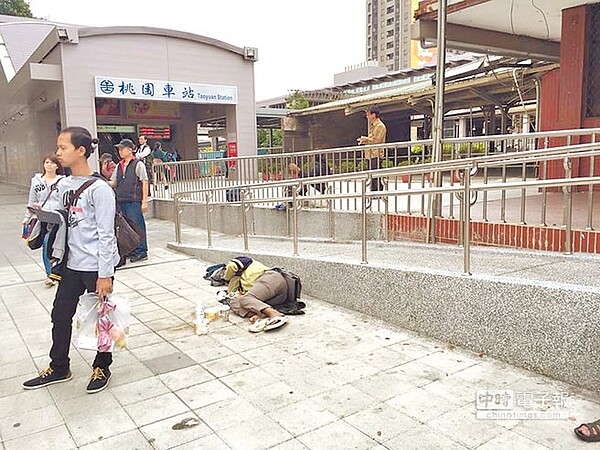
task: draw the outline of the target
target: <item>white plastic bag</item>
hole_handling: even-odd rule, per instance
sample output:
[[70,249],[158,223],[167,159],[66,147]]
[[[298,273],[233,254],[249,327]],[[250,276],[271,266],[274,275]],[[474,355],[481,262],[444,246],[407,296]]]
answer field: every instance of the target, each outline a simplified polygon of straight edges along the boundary
[[97,350],[97,331],[98,315],[99,297],[94,293],[84,293],[79,299],[75,316],[75,346],[80,349]]
[[102,303],[96,293],[87,293],[80,296],[75,316],[75,347],[83,349],[98,351],[99,341],[110,345],[106,339],[101,340],[101,330],[106,328],[111,341],[110,348],[103,348],[103,351],[113,351],[114,347],[122,348],[126,346],[129,332],[130,314],[130,306],[127,298],[115,294],[111,294],[105,298],[106,304]]
[[115,294],[110,294],[107,298],[108,301],[115,305],[115,309],[109,312],[108,317],[113,325],[110,331],[111,338],[117,348],[125,348],[128,340],[130,320],[130,307],[129,300],[125,297]]

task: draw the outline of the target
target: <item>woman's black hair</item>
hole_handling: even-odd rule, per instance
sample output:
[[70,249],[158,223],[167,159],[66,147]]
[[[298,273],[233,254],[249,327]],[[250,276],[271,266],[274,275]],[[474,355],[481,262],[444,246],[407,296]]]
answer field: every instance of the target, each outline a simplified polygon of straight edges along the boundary
[[76,148],[83,147],[85,148],[85,155],[87,159],[94,151],[97,147],[98,142],[99,142],[97,138],[92,138],[91,134],[86,128],[77,126],[70,126],[72,127],[67,127],[61,130],[61,134],[65,133],[69,133],[71,137],[71,142]]
[[45,161],[48,160],[52,161],[53,163],[57,165],[57,167],[56,174],[63,175],[64,173],[64,169],[58,158],[55,154],[51,153],[52,154],[47,154],[42,161],[42,165],[43,169],[42,175],[46,175],[46,171],[44,165]]

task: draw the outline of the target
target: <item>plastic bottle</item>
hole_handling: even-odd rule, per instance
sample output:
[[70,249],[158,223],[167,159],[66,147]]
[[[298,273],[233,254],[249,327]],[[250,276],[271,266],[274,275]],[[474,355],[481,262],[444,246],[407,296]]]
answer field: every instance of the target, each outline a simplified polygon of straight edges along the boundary
[[197,302],[196,307],[195,331],[197,335],[203,335],[208,334],[210,330],[208,321],[205,319],[204,312],[204,307],[203,300],[199,299]]

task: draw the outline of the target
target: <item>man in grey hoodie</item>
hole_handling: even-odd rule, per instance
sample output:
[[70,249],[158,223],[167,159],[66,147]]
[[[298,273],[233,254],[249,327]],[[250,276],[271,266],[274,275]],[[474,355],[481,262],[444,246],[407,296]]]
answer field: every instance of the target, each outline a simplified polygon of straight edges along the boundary
[[[85,183],[92,178],[93,173],[87,162],[98,140],[93,138],[87,129],[80,127],[69,127],[62,130],[57,139],[57,156],[62,165],[71,169],[72,175],[60,181],[58,188],[63,208],[68,212],[67,248],[68,252],[65,271],[60,283],[55,297],[51,314],[52,322],[52,346],[50,352],[50,367],[41,371],[39,376],[23,383],[24,389],[37,389],[48,385],[70,380],[73,376],[70,370],[69,349],[72,331],[72,320],[75,313],[79,297],[85,292],[96,292],[100,298],[112,293],[113,287],[114,268],[119,262],[116,238],[114,232],[115,200],[113,191],[107,183],[99,179],[81,192],[78,198],[73,198],[76,191]],[[109,368],[112,362],[112,352],[98,352],[93,363],[93,372],[86,390],[89,393],[96,393],[107,387],[111,375]]]

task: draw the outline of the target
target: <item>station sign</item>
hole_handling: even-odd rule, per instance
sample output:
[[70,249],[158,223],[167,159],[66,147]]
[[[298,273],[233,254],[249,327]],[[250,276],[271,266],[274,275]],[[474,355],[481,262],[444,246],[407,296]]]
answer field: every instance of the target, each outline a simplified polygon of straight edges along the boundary
[[237,104],[237,86],[211,85],[195,83],[140,79],[132,79],[108,76],[95,76],[95,91],[96,97],[162,101],[213,104]]
[[100,133],[135,133],[136,129],[135,125],[97,125],[97,132]]

